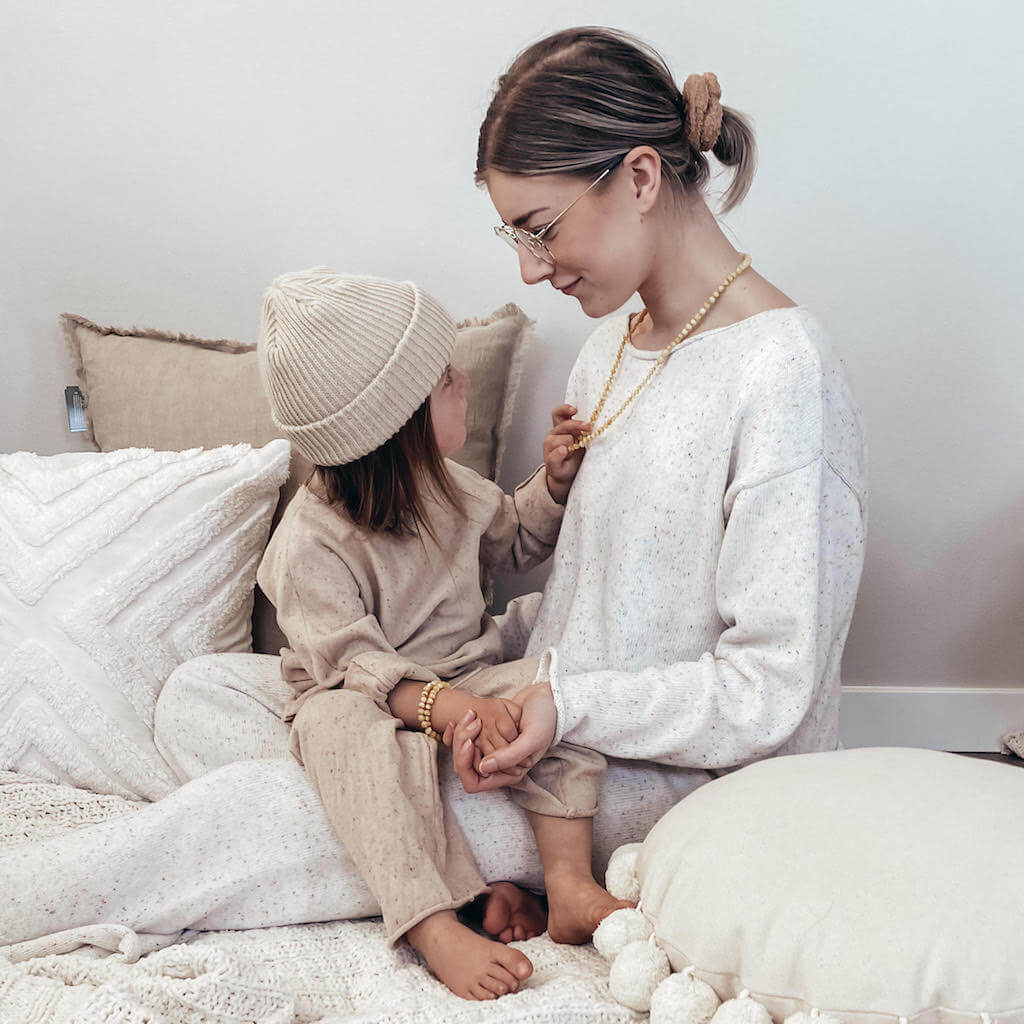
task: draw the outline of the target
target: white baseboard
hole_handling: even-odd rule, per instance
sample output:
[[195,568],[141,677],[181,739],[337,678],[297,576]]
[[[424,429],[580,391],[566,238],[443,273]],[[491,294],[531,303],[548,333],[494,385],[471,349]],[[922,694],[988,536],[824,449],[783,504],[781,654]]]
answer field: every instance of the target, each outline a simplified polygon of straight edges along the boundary
[[840,714],[840,739],[844,747],[885,746],[906,746],[953,751],[999,752],[1001,735],[1024,728],[1024,687],[940,687],[843,685],[841,693]]

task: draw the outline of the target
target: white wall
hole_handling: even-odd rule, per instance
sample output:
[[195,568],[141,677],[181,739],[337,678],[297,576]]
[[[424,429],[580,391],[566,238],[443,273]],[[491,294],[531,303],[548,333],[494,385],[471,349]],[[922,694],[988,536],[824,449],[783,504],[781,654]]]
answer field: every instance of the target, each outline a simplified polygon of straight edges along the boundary
[[[262,290],[275,273],[323,262],[348,270],[416,279],[461,317],[484,314],[512,299],[537,320],[538,345],[531,356],[503,483],[530,470],[574,356],[593,325],[570,297],[521,284],[513,254],[490,234],[495,212],[472,183],[477,132],[492,82],[519,48],[549,31],[577,23],[607,23],[639,33],[660,48],[678,76],[713,69],[722,81],[725,102],[753,116],[760,143],[760,167],[749,199],[726,222],[730,235],[770,280],[822,317],[843,353],[866,420],[872,489],[869,553],[845,664],[846,682],[982,686],[1024,683],[1024,306],[1018,241],[1024,232],[1018,181],[1024,156],[1021,7],[1015,2],[834,4],[815,0],[723,4],[559,2],[494,6],[438,0],[428,5],[202,0],[8,3],[0,11],[0,130],[5,186],[0,192],[1,450],[63,451],[82,447],[64,422],[63,386],[72,382],[57,326],[58,313],[72,310],[97,321],[255,340]],[[511,591],[543,582],[537,573]]]

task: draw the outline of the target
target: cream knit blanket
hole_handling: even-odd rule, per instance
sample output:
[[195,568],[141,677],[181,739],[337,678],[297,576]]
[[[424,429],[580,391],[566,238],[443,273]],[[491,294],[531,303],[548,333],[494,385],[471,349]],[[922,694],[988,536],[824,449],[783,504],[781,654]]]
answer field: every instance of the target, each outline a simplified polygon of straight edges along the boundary
[[[418,954],[404,943],[388,949],[380,918],[232,931],[183,932],[165,949],[152,947],[175,936],[141,938],[126,927],[97,925],[0,948],[0,1021],[29,1024],[219,1024],[314,1022],[451,1022],[519,1021],[558,1024],[635,1021],[639,1017],[613,1001],[607,990],[607,965],[591,945],[576,947],[553,944],[546,935],[517,945],[534,961],[535,973],[521,991],[486,1004],[460,1000],[433,977]],[[34,780],[7,772],[0,773],[0,854],[35,841],[138,812],[147,805]],[[32,900],[32,893],[1,893],[0,901]]]

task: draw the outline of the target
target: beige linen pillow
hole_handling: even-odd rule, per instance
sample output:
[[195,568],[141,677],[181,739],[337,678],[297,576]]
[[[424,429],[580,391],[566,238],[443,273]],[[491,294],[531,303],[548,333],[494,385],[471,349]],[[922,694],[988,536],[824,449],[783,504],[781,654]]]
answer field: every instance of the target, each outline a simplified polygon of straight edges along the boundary
[[[1024,769],[996,762],[916,748],[860,748],[765,759],[702,786],[660,819],[641,846],[636,861],[641,910],[674,972],[688,972],[725,1000],[749,993],[733,1005],[752,1010],[751,998],[780,1022],[791,1013],[819,1011],[855,1024],[981,1024],[1021,1024],[1024,1013]],[[691,981],[674,973],[653,995],[652,1024]],[[616,956],[652,963],[658,951],[641,941],[621,949]],[[617,972],[631,995],[644,979]]]
[[472,382],[467,419],[467,441],[453,459],[494,481],[500,474],[509,427],[521,379],[523,357],[530,329],[534,323],[515,303],[508,303],[487,317],[462,320],[457,325],[457,336],[452,363],[468,374]]
[[[165,451],[243,442],[259,447],[278,436],[259,375],[255,344],[227,339],[211,339],[144,328],[102,327],[76,314],[61,314],[66,343],[87,407],[87,438],[104,452],[129,447],[149,447]],[[523,357],[534,321],[511,302],[486,317],[458,322],[453,362],[469,374],[472,384],[467,420],[467,444],[454,458],[487,478],[496,479],[501,467],[506,433],[519,384]],[[286,642],[277,626],[274,610],[257,586],[253,622],[253,651],[275,655]],[[293,449],[290,470],[270,527],[275,528],[288,502],[312,470],[312,465]]]

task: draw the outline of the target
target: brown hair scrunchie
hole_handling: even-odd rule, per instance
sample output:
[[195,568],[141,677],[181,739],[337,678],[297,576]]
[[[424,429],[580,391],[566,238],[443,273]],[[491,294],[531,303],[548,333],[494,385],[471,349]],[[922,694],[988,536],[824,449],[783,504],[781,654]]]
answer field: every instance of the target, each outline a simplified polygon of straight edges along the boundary
[[718,79],[714,73],[707,72],[702,74],[695,73],[688,76],[680,93],[684,108],[684,124],[688,140],[693,148],[699,151],[706,151],[712,149],[720,133],[723,114],[720,98],[722,93]]

